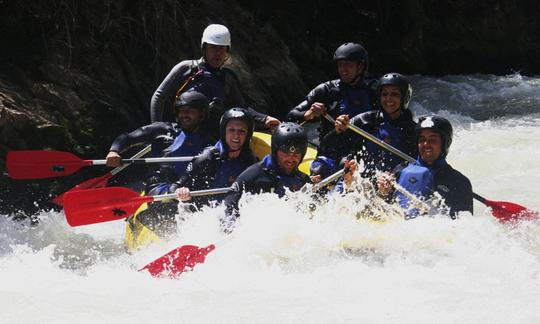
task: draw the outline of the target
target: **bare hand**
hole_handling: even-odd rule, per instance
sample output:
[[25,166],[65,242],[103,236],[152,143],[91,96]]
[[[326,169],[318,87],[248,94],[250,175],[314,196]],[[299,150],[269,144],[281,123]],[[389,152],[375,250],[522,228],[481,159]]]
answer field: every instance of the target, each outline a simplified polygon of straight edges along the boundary
[[352,184],[353,176],[356,171],[358,168],[358,164],[356,160],[354,159],[350,159],[352,160],[345,160],[344,163],[344,170],[345,172],[343,178],[344,176],[344,181],[346,186],[350,186]]
[[319,183],[322,179],[321,175],[316,175],[314,176],[310,176],[310,179],[313,184]]
[[326,108],[324,104],[319,102],[316,102],[311,105],[310,109],[305,112],[304,117],[305,121],[311,120],[317,117],[326,113]]
[[335,129],[338,134],[346,130],[348,125],[349,125],[350,119],[348,115],[344,114],[339,116],[335,119]]
[[271,129],[279,125],[281,122],[277,119],[273,117],[269,116],[267,116],[265,120],[265,126],[266,128]]
[[395,178],[394,175],[384,172],[386,173],[380,173],[377,177],[377,186],[379,194],[384,197],[388,195],[392,189],[395,182]]
[[122,157],[117,153],[119,152],[111,151],[110,151],[106,157],[106,166],[111,167],[117,167],[121,165],[122,164],[121,159],[122,161]]
[[176,190],[176,192],[175,192],[178,199],[179,200],[183,202],[188,201],[192,199],[190,192],[190,190],[186,187],[181,187]]

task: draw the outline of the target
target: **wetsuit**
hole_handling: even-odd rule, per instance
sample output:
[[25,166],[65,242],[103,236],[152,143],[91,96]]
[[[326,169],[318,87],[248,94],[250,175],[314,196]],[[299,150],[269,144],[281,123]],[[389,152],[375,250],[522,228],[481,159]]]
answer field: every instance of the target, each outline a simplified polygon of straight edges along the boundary
[[[320,102],[326,105],[328,114],[335,118],[343,114],[347,114],[351,118],[359,114],[373,109],[373,96],[372,91],[368,82],[364,80],[359,80],[356,84],[352,85],[337,79],[322,83],[309,92],[304,100],[290,111],[287,116],[289,120],[300,123],[304,121],[304,115],[306,111],[310,109],[311,105],[316,102]],[[320,140],[330,131],[335,127],[329,122],[324,118],[321,118]]]
[[285,194],[286,188],[293,192],[299,190],[302,186],[310,181],[309,177],[297,169],[290,175],[283,174],[270,155],[266,155],[262,161],[251,166],[239,175],[233,186],[239,189],[230,193],[224,199],[226,207],[225,218],[221,221],[225,229],[232,225],[239,216],[238,209],[238,203],[244,191],[254,194],[271,192],[277,194],[281,197]]
[[[473,195],[471,182],[466,176],[451,167],[444,158],[439,158],[431,167],[418,158],[416,162],[410,164],[401,171],[397,183],[409,192],[422,199],[429,199],[436,191],[444,200],[445,204],[449,209],[448,213],[454,219],[459,211],[467,211],[473,214]],[[418,215],[418,210],[411,204],[411,200],[397,190],[394,196],[405,210],[408,217],[413,218]]]
[[[327,157],[334,161],[339,161],[345,156],[351,153],[355,155],[358,160],[363,160],[366,168],[362,176],[372,176],[375,170],[384,171],[391,171],[399,164],[403,162],[403,159],[349,129],[348,129],[338,135],[334,129],[322,140],[318,155]],[[350,123],[373,135],[386,143],[410,156],[417,156],[417,150],[415,130],[416,124],[412,116],[411,110],[403,110],[399,118],[393,120],[386,113],[379,110],[373,110],[356,116],[350,120]]]
[[[186,187],[191,191],[226,187],[230,187],[241,173],[247,168],[257,161],[249,146],[242,150],[238,158],[229,160],[227,151],[220,141],[214,146],[205,148],[202,153],[193,160],[188,167],[186,174],[168,188],[169,193],[175,192],[177,188]],[[224,199],[224,195],[214,195],[203,197],[194,197],[192,202],[199,206],[209,203],[209,200],[219,202]]]
[[[233,71],[224,67],[217,69],[213,68],[201,59],[199,60],[185,60],[174,66],[153,94],[150,106],[150,113],[152,122],[172,119],[172,107],[176,92],[187,81],[189,77],[193,76],[193,79],[186,86],[184,90],[193,89],[203,93],[211,103],[207,117],[203,123],[203,127],[206,133],[212,136],[213,142],[219,138],[219,121],[224,111],[230,108],[237,107],[246,107],[246,103],[240,90],[238,79]],[[255,121],[257,125],[263,126],[266,119],[267,115],[258,112],[251,108],[246,108]]]

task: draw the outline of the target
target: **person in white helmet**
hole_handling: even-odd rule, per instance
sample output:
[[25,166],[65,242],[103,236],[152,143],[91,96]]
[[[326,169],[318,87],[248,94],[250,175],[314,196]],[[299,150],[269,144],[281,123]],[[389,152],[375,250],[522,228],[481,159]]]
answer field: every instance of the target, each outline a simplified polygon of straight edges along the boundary
[[228,109],[234,107],[247,108],[248,112],[254,119],[256,125],[268,128],[275,126],[281,123],[275,118],[258,112],[251,108],[248,108],[240,90],[237,77],[231,69],[222,66],[230,56],[231,42],[231,36],[227,27],[219,24],[211,24],[204,30],[201,40],[202,59],[194,60],[185,60],[175,65],[153,94],[150,106],[151,122],[171,120],[172,103],[182,92],[192,89],[205,94],[210,101],[210,109],[204,127],[208,129],[208,133],[214,135],[216,140],[219,136],[219,121],[223,113]]

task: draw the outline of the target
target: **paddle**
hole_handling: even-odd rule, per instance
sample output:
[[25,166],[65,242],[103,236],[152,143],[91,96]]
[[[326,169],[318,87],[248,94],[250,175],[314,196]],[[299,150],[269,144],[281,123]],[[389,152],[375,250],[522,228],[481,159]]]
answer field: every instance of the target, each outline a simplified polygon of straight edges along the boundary
[[[473,197],[479,201],[492,209],[492,215],[500,221],[503,222],[522,220],[529,220],[539,218],[540,216],[538,212],[529,209],[525,207],[511,202],[499,201],[493,201],[486,199],[475,193],[473,193]],[[410,156],[381,140],[369,133],[350,123],[346,126],[351,130],[360,135],[409,162],[415,162],[416,160]],[[336,121],[329,115],[324,113],[324,117],[332,123]]]
[[[72,227],[124,219],[135,213],[142,204],[170,199],[176,199],[176,194],[167,194],[152,196],[140,196],[140,194],[130,189],[123,187],[108,187],[106,188],[80,190],[69,192],[64,196],[64,210],[68,224]],[[231,187],[193,191],[189,194],[193,197],[220,194],[224,194],[234,189]]]
[[[57,197],[52,200],[57,205],[63,206],[63,197],[67,192],[71,192],[77,190],[81,190],[93,188],[99,188],[106,187],[108,183],[108,180],[131,164],[124,164],[119,166],[102,176],[89,179],[79,184]],[[140,158],[151,151],[151,145],[147,145],[147,146],[137,153],[130,158],[132,159]]]
[[[35,179],[55,177],[66,176],[71,174],[86,166],[99,165],[105,165],[107,160],[84,160],[69,152],[32,150],[25,151],[11,151],[7,153],[6,166],[9,176],[14,179]],[[194,157],[159,157],[161,158],[131,159],[122,159],[122,164],[170,163],[175,162],[184,162],[191,161]]]
[[140,271],[146,270],[154,277],[158,277],[168,275],[174,279],[184,272],[192,270],[196,264],[204,263],[206,255],[215,249],[215,244],[211,244],[206,247],[202,248],[192,245],[187,245],[181,246],[172,250],[166,254],[149,263],[139,270]]
[[[148,270],[152,276],[157,277],[166,275],[175,278],[184,272],[192,270],[194,266],[205,261],[206,255],[215,249],[215,245],[212,244],[202,248],[192,245],[186,245],[176,248],[155,260],[149,263],[138,271]],[[311,189],[314,192],[320,189],[333,181],[343,175],[344,171],[343,169],[338,171],[311,187],[307,186],[302,186],[301,191],[305,192]]]

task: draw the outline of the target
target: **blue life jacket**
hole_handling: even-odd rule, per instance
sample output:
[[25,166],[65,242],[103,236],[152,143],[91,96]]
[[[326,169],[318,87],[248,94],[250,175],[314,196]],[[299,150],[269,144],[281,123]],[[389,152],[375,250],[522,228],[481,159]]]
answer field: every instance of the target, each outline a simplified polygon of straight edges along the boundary
[[[167,150],[168,153],[167,156],[173,157],[194,156],[201,152],[207,145],[208,147],[208,142],[205,137],[204,137],[199,134],[182,131],[175,139],[173,143]],[[179,177],[185,174],[187,165],[190,163],[188,162],[176,162],[174,165],[175,172]]]
[[[398,180],[398,184],[410,193],[422,200],[428,198],[434,192],[435,175],[439,169],[447,165],[447,163],[445,159],[441,157],[435,162],[433,166],[429,166],[422,161],[419,157],[415,163],[409,165],[402,170]],[[396,195],[400,205],[405,211],[407,218],[413,218],[419,216],[419,210],[416,208],[410,208],[412,203],[410,199],[398,191]]]
[[[217,168],[214,182],[213,187],[216,188],[227,187],[231,186],[238,176],[241,173],[250,165],[246,165],[246,161],[239,158],[235,159],[229,159],[223,158],[219,164]],[[219,151],[220,155],[223,156],[226,154],[225,149],[221,141],[218,141],[215,146]]]
[[199,69],[203,72],[195,78],[190,84],[190,88],[191,88],[202,93],[207,97],[209,101],[213,101],[216,98],[223,100],[225,99],[225,78],[224,71],[215,69],[206,65],[199,65]]
[[371,101],[369,89],[363,85],[357,86],[343,86],[342,91],[343,97],[338,103],[337,109],[332,110],[330,114],[335,118],[340,115],[346,114],[351,118],[361,113],[371,110]]
[[278,194],[279,198],[285,195],[285,188],[287,188],[291,191],[296,191],[300,189],[305,183],[299,175],[299,171],[298,170],[289,175],[285,175],[280,173],[277,163],[274,163],[270,154],[264,157],[262,162],[263,168],[269,171],[270,174],[274,177],[275,183],[275,189],[274,193]]
[[[402,132],[400,127],[393,125],[389,122],[388,117],[384,115],[384,120],[381,124],[380,123],[372,134],[379,139],[401,151],[406,151],[405,143]],[[369,153],[381,162],[377,164],[377,168],[382,171],[390,171],[398,164],[402,162],[401,158],[385,149],[383,149],[378,145],[370,141],[366,141],[365,146]]]

